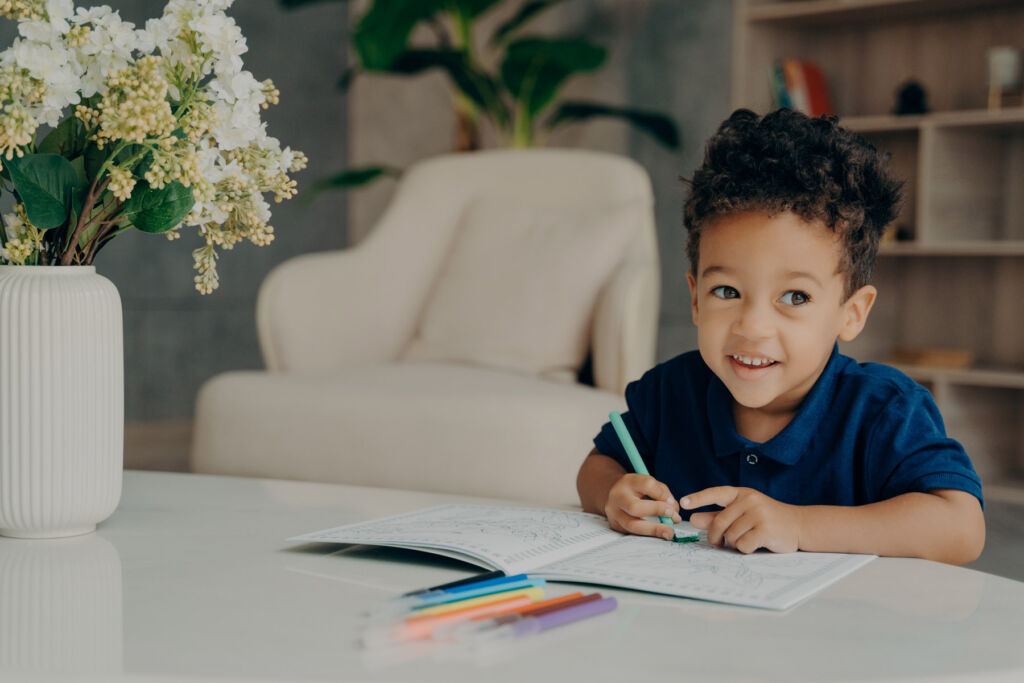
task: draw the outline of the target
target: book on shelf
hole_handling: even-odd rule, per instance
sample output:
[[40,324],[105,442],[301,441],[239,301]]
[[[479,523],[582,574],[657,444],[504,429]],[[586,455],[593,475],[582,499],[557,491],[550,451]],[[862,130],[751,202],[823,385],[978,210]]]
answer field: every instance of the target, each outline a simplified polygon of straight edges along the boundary
[[771,77],[774,103],[776,107],[788,107],[812,117],[835,113],[825,76],[819,66],[812,61],[794,58],[787,58],[773,64]]
[[[381,546],[418,550],[454,558],[482,567],[511,574],[526,573],[552,581],[592,584],[771,609],[785,609],[805,599],[869,562],[875,555],[799,552],[778,554],[762,551],[746,555],[734,550],[710,545],[704,533],[696,543],[673,543],[660,538],[628,535],[611,530],[604,517],[583,512],[555,509],[455,504],[441,506],[302,535],[287,540]],[[684,522],[676,530],[696,533],[696,529]]]

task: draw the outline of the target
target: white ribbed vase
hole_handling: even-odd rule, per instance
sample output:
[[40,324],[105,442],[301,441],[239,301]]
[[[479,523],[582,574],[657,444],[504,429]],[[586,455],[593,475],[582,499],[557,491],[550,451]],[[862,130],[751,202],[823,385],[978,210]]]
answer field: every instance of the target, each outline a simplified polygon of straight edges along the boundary
[[0,266],[0,535],[27,538],[50,538],[88,533],[113,512],[120,499],[123,462],[123,330],[120,298],[115,286],[91,266]]

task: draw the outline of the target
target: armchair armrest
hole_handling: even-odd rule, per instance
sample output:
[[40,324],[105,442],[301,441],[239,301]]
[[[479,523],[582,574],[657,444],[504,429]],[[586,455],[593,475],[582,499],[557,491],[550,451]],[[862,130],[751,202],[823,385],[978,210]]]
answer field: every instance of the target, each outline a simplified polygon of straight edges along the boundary
[[349,365],[368,364],[395,359],[412,333],[421,301],[415,294],[418,288],[405,286],[396,275],[395,256],[374,247],[372,239],[354,248],[299,256],[288,260],[274,268],[259,287],[256,314],[259,344],[267,370],[275,371],[301,371],[335,369]]
[[659,312],[660,278],[658,267],[637,261],[626,261],[603,291],[595,312],[592,337],[593,368],[595,385],[621,396],[629,382],[638,378],[653,365],[655,357]]

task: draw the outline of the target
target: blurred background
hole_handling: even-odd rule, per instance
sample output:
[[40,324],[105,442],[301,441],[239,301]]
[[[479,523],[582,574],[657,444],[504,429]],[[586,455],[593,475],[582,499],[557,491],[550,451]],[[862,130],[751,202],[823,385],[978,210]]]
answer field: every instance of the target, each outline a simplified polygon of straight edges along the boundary
[[[309,167],[297,175],[300,197],[272,206],[275,241],[264,249],[244,243],[221,255],[221,286],[213,295],[202,297],[193,288],[191,250],[201,245],[198,238],[175,240],[129,231],[110,244],[95,266],[119,287],[125,313],[126,466],[184,470],[196,393],[202,383],[219,371],[262,368],[256,337],[254,312],[257,287],[273,266],[297,254],[344,247],[358,242],[371,228],[396,183],[388,177],[356,190],[324,192],[308,203],[301,195],[316,180],[348,167],[384,162],[402,169],[414,161],[455,149],[455,123],[447,77],[436,70],[419,75],[360,74],[345,92],[337,83],[353,64],[349,33],[368,3],[322,1],[290,9],[277,0],[239,0],[229,10],[248,42],[244,63],[257,79],[272,78],[281,92],[280,103],[263,113],[270,134],[309,156]],[[731,3],[711,0],[569,0],[549,9],[530,23],[531,32],[585,37],[608,48],[606,64],[598,71],[579,75],[565,84],[566,96],[662,111],[676,120],[682,142],[680,149],[668,150],[648,135],[612,119],[566,125],[549,138],[548,144],[619,152],[640,161],[652,176],[663,258],[681,267],[664,267],[663,323],[658,353],[665,358],[695,343],[685,294],[684,235],[681,225],[682,187],[677,176],[690,172],[699,162],[702,142],[729,111]],[[124,19],[142,25],[159,6],[143,0],[109,0]],[[481,20],[482,34],[507,19],[523,2],[505,2]],[[0,44],[8,45],[15,35],[13,21],[0,21]],[[431,35],[415,34],[413,40],[431,41]]]

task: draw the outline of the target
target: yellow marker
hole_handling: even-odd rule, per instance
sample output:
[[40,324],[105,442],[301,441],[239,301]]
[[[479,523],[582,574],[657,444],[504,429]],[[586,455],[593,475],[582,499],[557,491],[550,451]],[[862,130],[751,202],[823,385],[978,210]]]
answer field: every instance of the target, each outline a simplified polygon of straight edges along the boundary
[[514,597],[527,596],[533,601],[537,601],[543,598],[545,589],[538,587],[532,587],[492,594],[417,610],[406,618],[408,619],[416,619],[427,616],[434,616],[448,613],[459,610],[478,606]]

